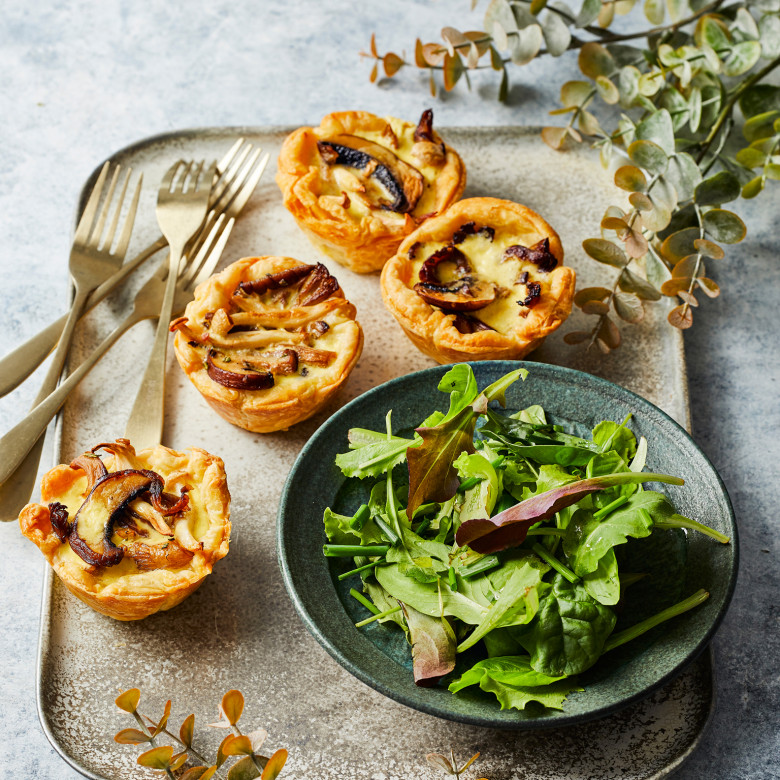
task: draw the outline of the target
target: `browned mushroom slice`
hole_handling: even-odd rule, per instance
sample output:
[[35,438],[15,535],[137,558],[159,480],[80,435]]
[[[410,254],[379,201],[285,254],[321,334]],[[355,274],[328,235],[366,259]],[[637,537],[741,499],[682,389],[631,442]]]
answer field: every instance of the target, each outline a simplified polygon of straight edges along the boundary
[[422,114],[413,136],[414,141],[424,141],[433,142],[434,140],[433,129],[433,109],[425,109]]
[[67,538],[71,530],[72,525],[69,520],[69,514],[66,506],[58,502],[53,502],[48,505],[50,513],[50,520],[53,531],[60,541],[64,542]]
[[378,204],[381,208],[398,213],[406,213],[412,211],[422,195],[424,188],[424,179],[417,169],[400,159],[388,149],[369,140],[352,135],[338,135],[331,139],[317,142],[319,152],[327,165],[344,165],[358,170],[364,178],[374,178],[388,193],[392,198],[392,202]]
[[274,377],[270,371],[260,371],[253,369],[247,369],[234,363],[228,359],[227,360],[212,348],[207,354],[207,373],[212,380],[230,389],[243,390],[255,390],[266,389],[274,385]]
[[138,459],[134,448],[127,438],[119,438],[112,442],[106,442],[95,445],[91,450],[93,454],[102,448],[114,455],[113,468],[114,471],[119,471],[125,469],[132,469],[139,470],[143,469],[143,465]]
[[461,313],[457,313],[454,318],[453,323],[454,327],[462,334],[470,334],[482,331],[493,331],[494,329],[486,323],[473,316]]
[[315,266],[306,264],[298,266],[279,272],[272,274],[267,274],[260,279],[248,281],[243,281],[239,283],[238,289],[247,294],[261,294],[269,290],[276,289],[282,287],[289,287],[308,275],[314,270]]
[[526,285],[527,295],[525,299],[516,301],[521,306],[531,308],[538,302],[541,294],[541,285],[538,283],[527,283]]
[[471,267],[466,257],[461,250],[452,245],[448,245],[431,254],[423,263],[419,272],[419,278],[421,282],[436,285],[442,285],[438,275],[438,266],[444,262],[451,262],[455,264],[459,276],[463,277],[471,271]]
[[108,473],[107,469],[100,458],[96,455],[92,453],[84,453],[70,463],[70,468],[83,470],[87,478],[87,491],[91,490],[97,482],[104,478]]
[[330,298],[333,294],[339,290],[339,284],[335,277],[331,275],[326,267],[321,263],[317,263],[301,283],[298,292],[298,305],[303,306],[311,306]]
[[248,357],[242,360],[244,366],[247,370],[264,371],[270,371],[273,375],[284,374],[291,374],[296,372],[298,368],[298,357],[295,349],[290,347],[265,352],[260,354],[259,358],[252,357]]
[[135,542],[126,546],[124,550],[129,557],[133,558],[138,568],[145,571],[163,568],[176,569],[186,567],[192,560],[193,554],[180,546],[176,541],[171,540],[161,545],[149,545],[142,542]]
[[492,283],[475,280],[470,277],[466,277],[450,285],[440,285],[422,282],[415,285],[414,289],[421,298],[430,304],[452,312],[474,311],[485,307],[496,299],[496,288]]
[[156,482],[162,483],[162,479],[152,471],[123,470],[110,473],[106,477],[96,484],[76,514],[68,538],[71,547],[77,555],[89,565],[105,567],[116,565],[123,559],[124,551],[112,543],[113,526],[118,515],[130,501],[149,489]]
[[294,348],[300,362],[323,367],[329,365],[337,356],[335,352],[327,350],[323,350],[304,346],[297,346]]
[[548,238],[544,238],[533,246],[529,248],[521,245],[513,245],[508,247],[504,253],[504,260],[514,257],[524,261],[531,262],[538,266],[541,272],[548,273],[554,269],[558,264],[558,260],[550,251]]
[[454,233],[452,239],[452,243],[456,245],[462,243],[468,236],[475,235],[481,235],[492,242],[495,235],[495,228],[488,226],[479,226],[473,221],[462,224]]

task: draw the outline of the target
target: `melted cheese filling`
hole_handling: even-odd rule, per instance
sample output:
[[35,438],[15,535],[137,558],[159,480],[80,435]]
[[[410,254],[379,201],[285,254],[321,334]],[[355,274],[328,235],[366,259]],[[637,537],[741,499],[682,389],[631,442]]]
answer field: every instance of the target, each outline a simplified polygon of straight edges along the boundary
[[[499,296],[492,302],[483,308],[467,313],[485,323],[498,332],[505,334],[510,333],[515,327],[518,317],[523,317],[530,309],[517,303],[529,296],[527,284],[537,283],[541,286],[540,299],[549,289],[549,274],[541,273],[535,264],[515,257],[503,258],[507,247],[515,245],[531,246],[539,240],[536,234],[519,235],[515,230],[509,231],[496,228],[493,240],[479,234],[470,235],[456,247],[467,257],[471,268],[470,275],[480,280],[493,282],[500,287]],[[411,284],[412,288],[419,280],[419,273],[424,262],[435,252],[450,244],[447,242],[428,242],[416,248]],[[440,281],[447,283],[461,277],[453,262],[442,262],[437,267],[437,274]],[[527,283],[518,283],[518,277],[528,272]],[[501,290],[509,292],[502,296]]]

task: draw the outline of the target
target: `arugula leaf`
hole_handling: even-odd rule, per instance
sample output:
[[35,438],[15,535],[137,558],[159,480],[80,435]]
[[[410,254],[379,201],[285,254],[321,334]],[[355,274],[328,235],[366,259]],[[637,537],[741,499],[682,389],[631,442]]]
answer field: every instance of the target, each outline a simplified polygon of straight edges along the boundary
[[385,542],[381,532],[372,520],[366,521],[360,530],[355,529],[350,526],[351,517],[335,513],[330,508],[326,508],[323,517],[326,535],[331,543],[338,544],[363,545]]
[[473,443],[474,429],[478,415],[486,413],[488,402],[495,400],[505,403],[504,391],[516,380],[527,375],[527,371],[520,369],[509,373],[486,388],[472,403],[465,405],[472,388],[467,378],[474,375],[470,367],[464,364],[458,364],[442,379],[456,375],[450,410],[438,425],[431,427],[421,427],[416,430],[422,439],[422,445],[408,449],[407,458],[409,473],[409,497],[407,514],[413,517],[416,510],[422,503],[433,501],[441,503],[454,496],[460,483],[454,465],[455,459],[463,452],[473,453],[475,449]]
[[413,671],[415,684],[421,687],[431,687],[454,669],[456,653],[454,632],[445,618],[434,617],[424,614],[401,602],[401,606],[409,629],[409,636],[412,647]]
[[650,473],[635,473],[630,471],[575,481],[531,497],[487,520],[476,518],[462,522],[456,534],[456,540],[459,546],[469,545],[473,550],[481,553],[496,552],[521,543],[525,539],[528,528],[541,520],[547,519],[565,507],[571,506],[592,493],[618,485],[656,481],[680,485],[685,481],[675,476]]
[[548,708],[560,710],[567,695],[573,691],[582,690],[574,681],[566,679],[562,676],[555,677],[543,674],[532,669],[527,656],[507,656],[486,659],[477,663],[449,686],[449,690],[454,693],[472,685],[479,685],[482,690],[495,694],[503,709],[515,708],[522,711],[529,702],[535,701]]
[[534,669],[550,676],[579,674],[593,665],[602,653],[604,645],[616,622],[616,616],[610,608],[599,603],[589,595],[582,585],[571,583],[559,574],[555,575],[552,589],[542,600],[532,631],[523,637],[522,644],[531,655],[530,664]]
[[637,443],[635,436],[625,425],[630,415],[620,424],[610,421],[602,421],[592,431],[593,442],[601,452],[616,451],[625,461],[630,462],[636,453]]
[[395,436],[388,438],[386,434],[382,434],[364,429],[350,429],[350,445],[352,449],[345,453],[341,453],[336,456],[335,462],[345,476],[363,479],[367,477],[377,477],[381,476],[405,460],[408,448],[418,447],[421,442],[421,438],[407,439]]
[[646,491],[630,497],[628,501],[601,520],[595,519],[587,513],[577,513],[567,530],[563,548],[575,573],[580,576],[596,571],[602,557],[615,546],[626,543],[629,537],[642,538],[650,535],[653,527],[653,514],[663,516],[674,512],[666,497],[654,491]]
[[541,582],[542,575],[550,568],[532,556],[527,556],[520,566],[514,570],[500,591],[498,597],[482,620],[465,640],[458,645],[457,651],[461,652],[473,646],[489,632],[496,628],[513,625],[520,625],[530,622],[536,613],[539,605],[537,588]]
[[450,408],[442,420],[448,420],[473,403],[479,394],[478,386],[472,368],[467,364],[456,364],[443,376],[438,385],[438,390],[450,394]]

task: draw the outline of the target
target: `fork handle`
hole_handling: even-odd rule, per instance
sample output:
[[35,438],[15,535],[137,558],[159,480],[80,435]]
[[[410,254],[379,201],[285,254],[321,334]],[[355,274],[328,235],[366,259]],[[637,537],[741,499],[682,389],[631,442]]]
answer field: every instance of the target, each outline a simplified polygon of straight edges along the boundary
[[[0,360],[0,398],[10,392],[30,376],[56,346],[66,322],[67,313],[45,328],[26,342]],[[131,260],[123,264],[118,271],[102,284],[90,293],[82,312],[82,316],[100,302],[144,262],[167,245],[167,241],[161,237]],[[46,397],[56,384],[56,380],[42,396]]]
[[162,442],[167,347],[179,266],[184,247],[170,245],[169,272],[152,349],[125,431],[125,436],[137,450],[156,446]]
[[[29,414],[0,440],[0,452],[3,456],[0,462],[0,484],[4,487],[24,461],[28,454],[43,435],[49,423],[63,405],[68,396],[99,360],[127,330],[145,318],[134,311],[108,335],[92,353],[58,387],[33,408]],[[34,478],[37,469],[32,469]],[[5,519],[4,511],[0,516]]]

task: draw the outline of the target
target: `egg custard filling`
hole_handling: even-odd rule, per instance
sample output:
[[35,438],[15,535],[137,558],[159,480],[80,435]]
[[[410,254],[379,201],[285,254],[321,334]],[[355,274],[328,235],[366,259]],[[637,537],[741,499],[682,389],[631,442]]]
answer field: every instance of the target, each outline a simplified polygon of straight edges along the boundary
[[282,190],[286,206],[317,247],[334,259],[359,272],[378,270],[400,243],[421,221],[443,210],[460,196],[465,185],[465,170],[459,156],[445,144],[433,128],[433,112],[425,110],[417,126],[394,117],[380,118],[366,112],[341,112],[327,115],[318,128],[301,128],[286,139],[280,155],[277,182]]
[[99,444],[67,465],[57,466],[44,476],[41,489],[43,503],[26,505],[19,518],[23,534],[37,545],[68,588],[97,611],[122,620],[140,619],[159,610],[171,609],[193,591],[211,571],[213,564],[227,554],[230,534],[229,498],[222,460],[196,447],[183,454],[161,446],[136,453],[129,441],[120,438],[114,442]]
[[466,359],[521,358],[564,321],[570,312],[574,288],[574,271],[562,264],[563,252],[558,236],[542,218],[522,205],[486,197],[458,202],[444,214],[426,223],[405,240],[395,257],[389,261],[382,273],[382,291],[385,304],[419,348],[443,363]]
[[362,350],[362,331],[355,319],[355,307],[345,299],[338,282],[322,264],[306,264],[284,256],[241,259],[200,286],[182,318],[173,322],[170,329],[177,331],[174,347],[181,367],[214,409],[231,422],[252,431],[263,432],[284,429],[314,413],[347,378]]

